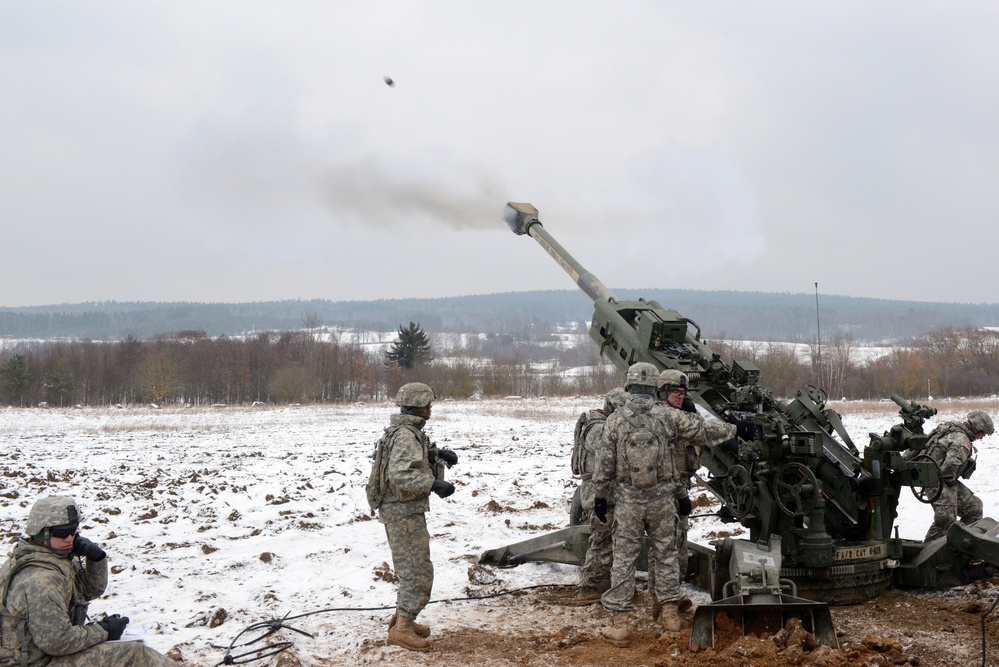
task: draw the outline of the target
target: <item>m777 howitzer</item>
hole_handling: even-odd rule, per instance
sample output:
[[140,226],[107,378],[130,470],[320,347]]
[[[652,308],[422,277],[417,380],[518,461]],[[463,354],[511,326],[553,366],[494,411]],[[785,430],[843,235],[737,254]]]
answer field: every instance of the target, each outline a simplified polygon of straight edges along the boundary
[[[736,360],[729,366],[702,340],[699,326],[692,320],[651,300],[620,301],[592,274],[585,270],[541,225],[536,208],[529,204],[509,203],[505,211],[505,220],[515,234],[533,237],[593,302],[594,312],[588,333],[600,350],[623,374],[632,363],[645,362],[686,373],[689,379],[688,395],[706,419],[753,419],[758,436],[738,447],[712,446],[701,449],[702,485],[721,502],[720,518],[746,527],[752,544],[779,544],[780,578],[794,583],[798,596],[831,604],[851,604],[869,600],[893,583],[905,586],[943,588],[963,584],[983,575],[981,564],[999,567],[999,524],[988,517],[970,525],[955,524],[945,538],[928,543],[899,539],[895,525],[900,496],[908,486],[920,502],[930,503],[938,497],[944,481],[934,460],[918,453],[929,438],[922,426],[937,410],[894,396],[902,421],[880,436],[872,433],[862,451],[846,430],[839,415],[827,406],[824,390],[807,385],[790,401],[777,400],[760,382],[760,370],[750,362]],[[588,544],[588,526],[578,524],[554,533],[485,552],[479,562],[510,567],[531,560],[581,564]],[[691,543],[689,581],[709,590],[718,601],[731,576],[719,553],[732,553],[730,538],[713,548]]]

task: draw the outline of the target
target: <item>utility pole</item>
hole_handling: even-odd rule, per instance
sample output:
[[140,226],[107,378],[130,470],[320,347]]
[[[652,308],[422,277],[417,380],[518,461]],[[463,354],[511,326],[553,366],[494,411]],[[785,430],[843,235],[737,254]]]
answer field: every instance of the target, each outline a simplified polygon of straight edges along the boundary
[[819,312],[818,287],[818,282],[815,282],[816,319],[817,325],[817,354],[818,386],[822,389],[822,381],[821,340],[821,332]]

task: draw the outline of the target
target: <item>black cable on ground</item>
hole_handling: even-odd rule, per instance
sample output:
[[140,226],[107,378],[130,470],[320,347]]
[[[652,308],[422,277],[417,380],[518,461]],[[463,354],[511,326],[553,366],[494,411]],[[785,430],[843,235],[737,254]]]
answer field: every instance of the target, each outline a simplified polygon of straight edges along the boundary
[[[286,629],[314,639],[311,634],[286,624],[286,622],[330,612],[357,612],[395,610],[395,605],[387,606],[360,608],[351,607],[329,608],[308,612],[294,616],[286,615],[280,619],[276,619],[254,623],[240,631],[227,647],[208,643],[213,648],[226,650],[226,656],[214,666],[246,664],[272,656],[291,648],[294,644],[290,641],[280,642],[235,655],[231,654],[234,649],[250,646],[265,639],[279,630]],[[534,589],[549,588],[575,587],[571,584],[540,584],[486,595],[434,600],[429,601],[427,605],[445,602],[475,601],[500,597]],[[259,635],[241,643],[236,642],[245,635],[257,631],[262,631]]]

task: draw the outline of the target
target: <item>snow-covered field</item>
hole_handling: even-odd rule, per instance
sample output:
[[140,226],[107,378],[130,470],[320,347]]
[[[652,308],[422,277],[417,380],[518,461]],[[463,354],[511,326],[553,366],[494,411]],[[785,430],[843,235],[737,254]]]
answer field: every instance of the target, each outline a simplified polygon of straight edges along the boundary
[[[312,639],[285,632],[281,637],[296,642],[291,652],[305,665],[379,662],[403,660],[400,649],[381,646],[395,595],[383,527],[370,518],[363,489],[370,467],[369,453],[396,406],[381,403],[334,406],[272,408],[126,409],[0,409],[0,530],[8,543],[20,531],[32,501],[47,494],[72,494],[79,500],[86,516],[82,532],[106,547],[114,573],[106,596],[92,605],[90,614],[121,613],[150,629],[145,641],[163,653],[177,645],[189,665],[217,665],[226,653],[210,644],[225,646],[249,623],[326,609],[340,609],[298,619],[290,624],[317,636]],[[572,426],[578,413],[603,402],[595,397],[544,400],[443,401],[437,404],[427,430],[436,442],[459,453],[459,465],[448,472],[458,491],[445,501],[432,496],[429,519],[436,576],[433,600],[452,600],[547,583],[576,583],[576,567],[534,563],[504,571],[475,565],[482,551],[563,527],[574,485],[569,468]],[[431,604],[419,619],[437,627],[485,627],[497,622],[489,600]],[[977,473],[969,484],[985,502],[987,516],[999,514],[999,465],[994,436],[984,440]],[[893,404],[860,411],[844,409],[846,425],[858,445],[898,421]],[[901,537],[921,539],[932,517],[931,508],[904,493],[899,524]],[[723,525],[705,517],[695,520],[691,536],[695,541]],[[938,420],[964,417],[941,404]]]

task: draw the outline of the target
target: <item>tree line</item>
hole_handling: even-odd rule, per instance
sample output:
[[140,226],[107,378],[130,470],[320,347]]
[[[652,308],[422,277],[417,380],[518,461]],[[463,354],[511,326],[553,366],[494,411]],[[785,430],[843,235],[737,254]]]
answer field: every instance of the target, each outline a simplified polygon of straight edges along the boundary
[[[48,341],[20,344],[0,351],[0,402],[6,405],[103,405],[147,403],[204,405],[221,404],[335,402],[385,399],[406,381],[419,380],[432,385],[441,397],[466,398],[470,397],[599,395],[622,383],[621,374],[598,356],[594,345],[570,346],[542,337],[534,339],[509,334],[474,337],[460,347],[435,345],[432,337],[411,336],[424,351],[411,357],[396,346],[371,353],[360,345],[324,338],[311,328],[304,331],[263,333],[250,337],[210,337],[202,331],[187,331],[143,340],[132,336],[118,342]],[[786,343],[743,343],[721,340],[708,343],[728,363],[734,359],[751,361],[761,369],[761,383],[779,397],[789,397],[809,383],[826,389],[830,398],[869,399],[899,394],[905,397],[990,395],[999,392],[999,334],[983,329],[950,327],[937,330],[908,345],[891,348],[874,360],[861,359],[857,344],[845,335],[822,343],[808,342],[805,355]],[[399,343],[407,329],[401,326]]]
[[602,364],[594,351],[587,360],[596,368],[583,373],[557,373],[552,370],[565,368],[564,362],[579,356],[572,350],[545,350],[546,363],[537,362],[541,349],[527,345],[518,350],[515,337],[492,335],[496,359],[486,358],[475,349],[442,349],[443,356],[422,355],[406,365],[388,351],[368,352],[363,345],[339,342],[340,336],[323,337],[315,327],[305,331],[261,333],[251,337],[210,337],[202,331],[184,331],[143,340],[133,336],[114,342],[74,341],[38,341],[5,348],[0,355],[0,404],[26,406],[45,404],[53,406],[146,404],[169,405],[251,404],[256,402],[280,404],[378,400],[392,396],[404,382],[418,380],[430,383],[441,397],[521,395],[530,396],[597,393],[613,386],[615,370]]
[[780,343],[711,342],[713,349],[725,359],[746,359],[761,368],[761,383],[778,396],[789,397],[804,385],[811,384],[826,389],[830,398],[863,399],[888,398],[894,393],[904,397],[955,397],[988,396],[999,393],[999,332],[973,327],[944,327],[930,332],[906,345],[885,348],[885,353],[874,359],[863,358],[855,341],[850,336],[838,335],[820,345],[815,341],[807,343],[807,353],[801,356],[792,344]]

